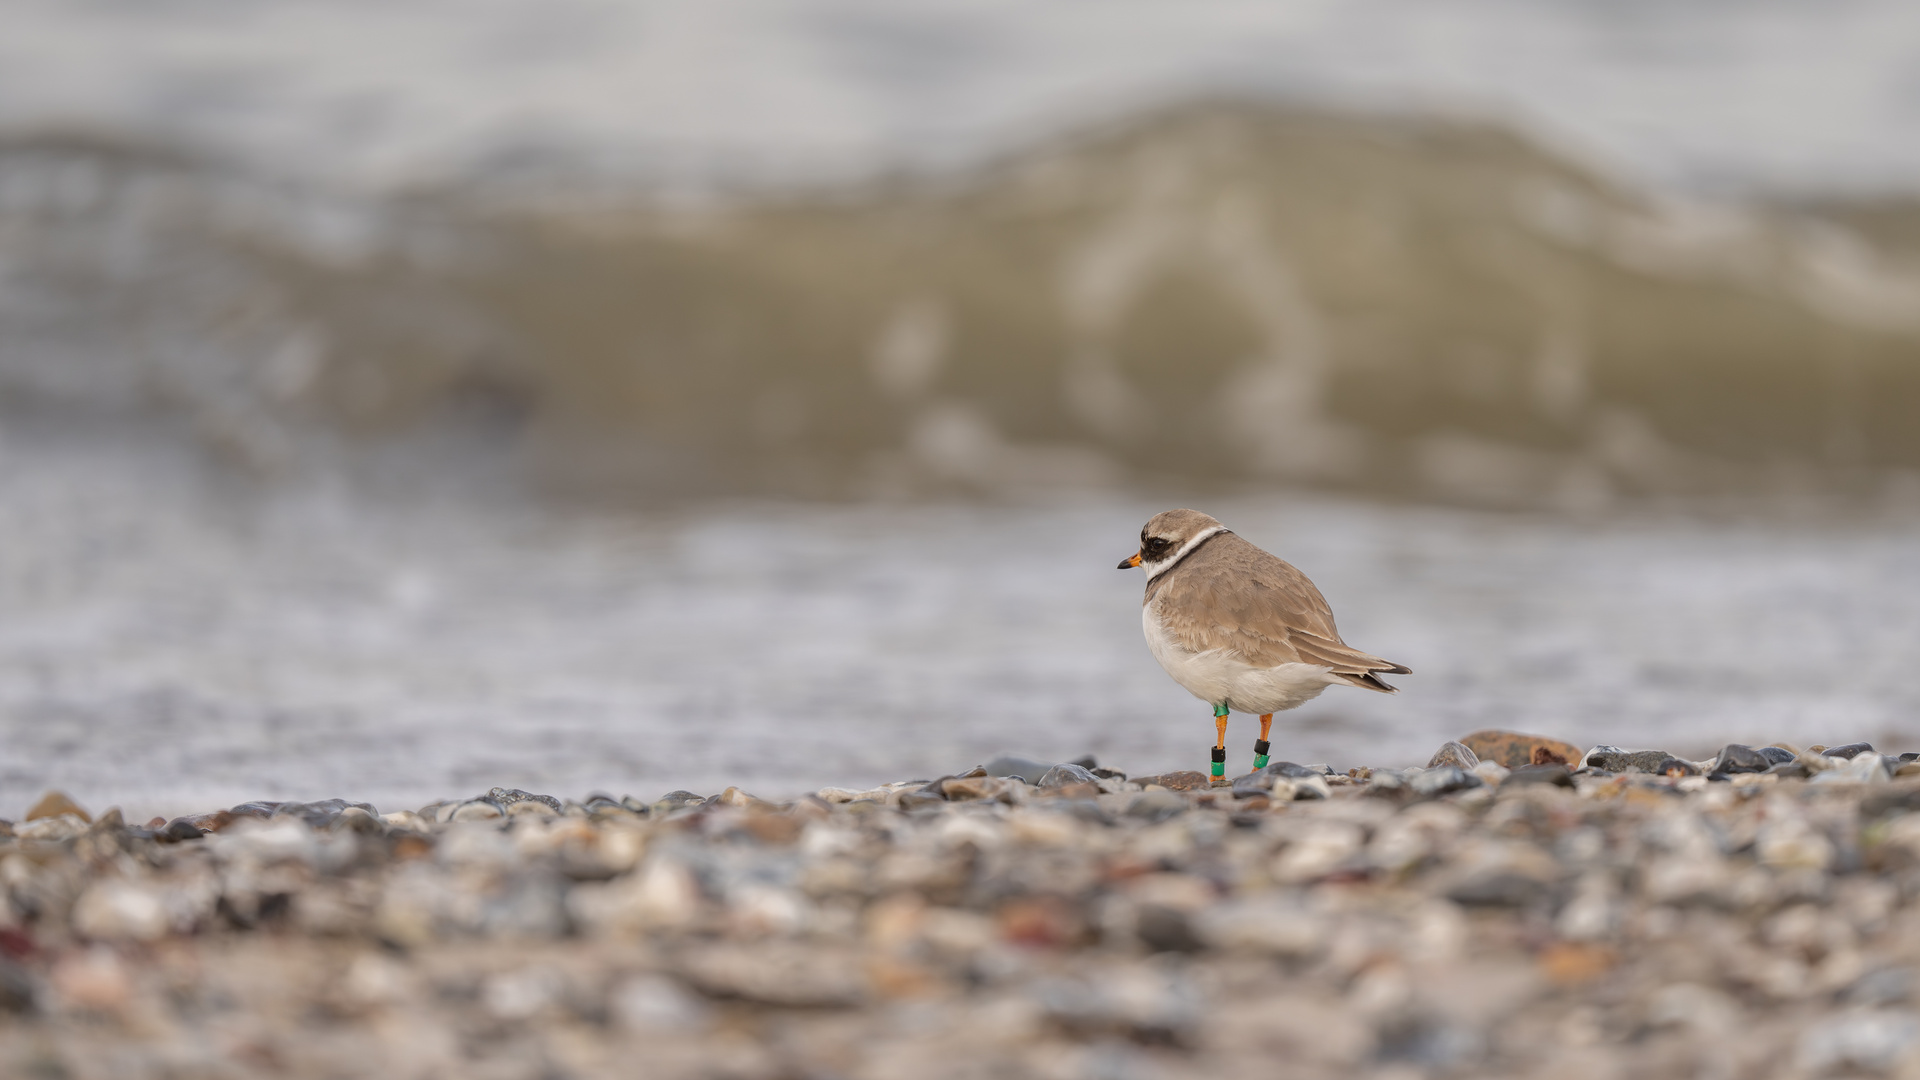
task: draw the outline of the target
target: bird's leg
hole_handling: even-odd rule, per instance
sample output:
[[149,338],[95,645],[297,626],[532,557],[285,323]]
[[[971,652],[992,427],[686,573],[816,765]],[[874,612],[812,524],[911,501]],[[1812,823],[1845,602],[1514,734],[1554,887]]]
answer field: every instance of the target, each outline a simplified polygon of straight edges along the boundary
[[1268,766],[1270,749],[1269,737],[1273,714],[1268,713],[1260,716],[1260,735],[1254,746],[1255,755],[1253,768],[1257,771]]
[[1216,745],[1212,752],[1211,765],[1211,778],[1223,780],[1225,771],[1225,745],[1228,720],[1228,707],[1223,703],[1214,705],[1217,734]]

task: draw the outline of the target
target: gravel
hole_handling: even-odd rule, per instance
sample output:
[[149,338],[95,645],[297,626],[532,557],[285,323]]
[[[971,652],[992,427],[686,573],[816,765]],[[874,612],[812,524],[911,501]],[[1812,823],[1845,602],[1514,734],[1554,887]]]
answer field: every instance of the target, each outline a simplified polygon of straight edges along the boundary
[[1443,748],[1432,769],[1328,769],[1277,763],[1254,778],[1179,790],[1081,762],[968,773],[769,803],[745,792],[570,800],[500,787],[466,800],[384,813],[363,803],[258,803],[139,826],[50,796],[0,835],[0,1076],[794,1077],[1561,1076],[1920,1076],[1920,830],[1920,765],[1873,751],[1738,747],[1701,762],[1599,747],[1569,765],[1504,766]]

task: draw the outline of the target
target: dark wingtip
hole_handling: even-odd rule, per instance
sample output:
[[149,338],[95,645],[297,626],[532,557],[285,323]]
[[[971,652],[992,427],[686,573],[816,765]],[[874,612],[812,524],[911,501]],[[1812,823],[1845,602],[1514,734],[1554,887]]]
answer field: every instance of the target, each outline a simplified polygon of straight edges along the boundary
[[1358,684],[1368,688],[1391,694],[1399,692],[1396,687],[1383,681],[1377,671],[1369,671],[1356,677]]

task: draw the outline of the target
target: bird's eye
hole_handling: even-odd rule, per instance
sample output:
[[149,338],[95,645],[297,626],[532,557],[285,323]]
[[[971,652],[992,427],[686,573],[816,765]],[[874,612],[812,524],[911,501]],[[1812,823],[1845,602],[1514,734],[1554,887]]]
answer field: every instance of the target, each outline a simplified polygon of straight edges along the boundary
[[1166,549],[1169,545],[1169,541],[1162,538],[1153,538],[1148,540],[1146,545],[1149,550],[1157,552]]

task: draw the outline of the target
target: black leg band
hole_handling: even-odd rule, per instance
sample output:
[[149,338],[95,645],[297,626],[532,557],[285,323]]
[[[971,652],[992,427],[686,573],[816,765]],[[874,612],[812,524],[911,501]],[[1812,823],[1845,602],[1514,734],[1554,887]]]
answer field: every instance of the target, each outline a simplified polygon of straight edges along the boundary
[[1270,744],[1268,740],[1255,740],[1254,747],[1255,753],[1259,755],[1266,755],[1270,753]]

